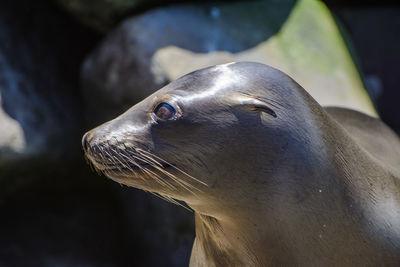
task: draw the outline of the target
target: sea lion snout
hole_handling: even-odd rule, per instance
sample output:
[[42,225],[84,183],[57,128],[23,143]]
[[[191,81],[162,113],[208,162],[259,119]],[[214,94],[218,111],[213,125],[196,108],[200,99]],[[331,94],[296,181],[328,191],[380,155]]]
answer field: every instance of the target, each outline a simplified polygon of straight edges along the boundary
[[99,126],[85,133],[82,139],[82,146],[85,153],[90,153],[91,148],[95,147],[104,146],[119,146],[132,144],[139,143],[143,144],[147,142],[146,136],[148,129],[146,126],[147,121],[143,123],[144,120],[135,117],[132,111],[128,110],[127,112],[116,118],[110,121],[106,122]]
[[[116,149],[121,150],[126,146],[127,140],[130,138],[125,134],[121,134],[121,130],[123,127],[119,121],[113,120],[101,125],[85,133],[82,139],[82,147],[88,159],[96,162],[105,161],[103,159],[112,158],[112,153],[115,153]],[[100,151],[105,150],[103,149],[108,149],[110,155],[101,155]]]
[[[98,129],[102,126],[99,126],[85,133],[83,137],[82,138],[82,147],[85,153],[85,154],[89,154],[93,148],[97,146],[102,145],[106,139],[105,136],[107,134],[101,134],[101,128],[100,130]],[[103,141],[98,137],[103,137],[104,140]]]

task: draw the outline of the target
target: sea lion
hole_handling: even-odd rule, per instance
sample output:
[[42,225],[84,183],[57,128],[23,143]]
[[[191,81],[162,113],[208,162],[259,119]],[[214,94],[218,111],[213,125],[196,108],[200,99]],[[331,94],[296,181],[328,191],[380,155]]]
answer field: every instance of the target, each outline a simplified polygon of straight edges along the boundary
[[180,78],[151,95],[115,119],[87,132],[82,140],[86,156],[96,169],[117,182],[156,193],[169,199],[182,200],[195,211],[196,235],[189,266],[400,266],[400,139],[379,120],[352,110],[337,108],[323,108],[297,83],[279,70],[259,63],[242,62],[215,66],[195,71]]

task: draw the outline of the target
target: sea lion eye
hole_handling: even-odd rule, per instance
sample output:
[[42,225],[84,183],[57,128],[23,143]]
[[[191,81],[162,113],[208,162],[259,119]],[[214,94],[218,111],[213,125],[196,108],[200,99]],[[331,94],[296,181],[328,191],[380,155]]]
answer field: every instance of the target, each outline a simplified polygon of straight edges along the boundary
[[169,120],[175,117],[176,111],[170,104],[163,102],[159,104],[158,104],[154,110],[153,112],[155,115],[157,117],[162,120]]

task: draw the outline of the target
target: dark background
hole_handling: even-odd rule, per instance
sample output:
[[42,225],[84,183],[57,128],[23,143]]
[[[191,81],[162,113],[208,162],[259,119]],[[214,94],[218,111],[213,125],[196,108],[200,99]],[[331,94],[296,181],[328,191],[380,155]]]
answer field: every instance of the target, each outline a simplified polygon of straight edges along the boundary
[[[52,120],[64,120],[66,129],[71,129],[69,136],[62,140],[50,135],[53,148],[60,147],[61,142],[69,148],[64,152],[5,162],[0,165],[0,266],[145,266],[151,263],[158,266],[185,265],[189,251],[182,249],[182,261],[163,262],[165,246],[179,246],[168,233],[151,232],[161,224],[169,228],[168,214],[158,213],[159,219],[149,219],[147,212],[160,207],[173,210],[171,212],[185,218],[178,230],[188,237],[186,242],[191,243],[193,221],[187,211],[137,190],[120,186],[94,174],[85,163],[80,148],[80,138],[91,122],[84,119],[85,105],[80,87],[80,68],[85,56],[101,41],[104,35],[81,24],[52,1],[2,0],[0,4],[0,49],[10,66],[22,73],[37,85],[35,90],[29,87],[24,88],[28,100],[40,93],[45,102],[60,110],[51,118],[46,117],[46,109],[39,109],[43,114],[43,119],[33,123],[28,115],[16,111],[30,105],[29,101],[20,103],[14,91],[2,91],[3,107],[9,114],[20,121],[43,128],[44,133],[52,124]],[[398,84],[400,80],[400,6],[387,1],[325,1],[340,22],[352,41],[351,46],[358,66],[364,76],[364,82],[374,101],[381,118],[400,134],[400,90]],[[152,249],[147,239],[173,240],[158,244]],[[60,104],[60,98],[74,106],[74,111]],[[135,230],[144,232],[143,240],[136,240]],[[137,210],[135,218],[125,212],[131,208]],[[121,205],[121,203],[136,203],[134,207]],[[58,88],[57,94],[50,88]],[[142,205],[141,199],[149,200]],[[0,73],[7,70],[0,69]]]
[[400,99],[400,90],[398,85],[400,74],[400,69],[397,65],[400,59],[400,53],[398,48],[400,47],[400,3],[395,4],[391,1],[325,1],[330,9],[334,13],[344,26],[347,31],[352,42],[353,50],[359,67],[364,76],[364,81],[369,92],[374,101],[379,114],[382,120],[399,133],[400,133],[400,112],[398,103]]

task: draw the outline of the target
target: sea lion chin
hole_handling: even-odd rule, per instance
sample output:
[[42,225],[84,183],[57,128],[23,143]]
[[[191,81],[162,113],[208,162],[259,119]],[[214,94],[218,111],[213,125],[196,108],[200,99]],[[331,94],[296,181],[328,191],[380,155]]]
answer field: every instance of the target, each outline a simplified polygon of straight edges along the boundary
[[379,120],[355,111],[341,108],[323,108],[292,79],[276,69],[259,63],[241,62],[210,67],[187,74],[151,95],[115,119],[86,133],[82,141],[86,156],[94,168],[117,182],[186,202],[195,211],[196,233],[190,265],[197,266],[400,266],[400,141],[397,135]]

